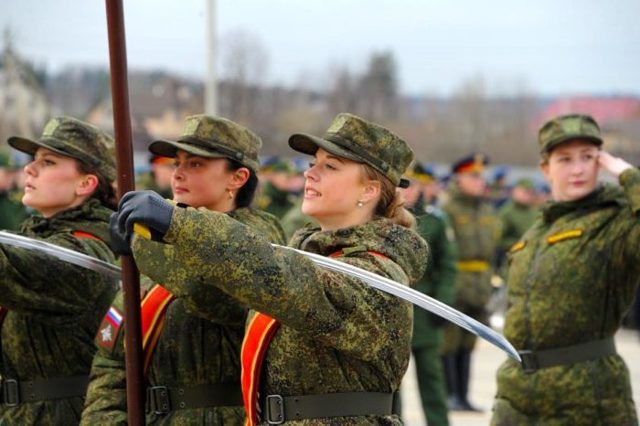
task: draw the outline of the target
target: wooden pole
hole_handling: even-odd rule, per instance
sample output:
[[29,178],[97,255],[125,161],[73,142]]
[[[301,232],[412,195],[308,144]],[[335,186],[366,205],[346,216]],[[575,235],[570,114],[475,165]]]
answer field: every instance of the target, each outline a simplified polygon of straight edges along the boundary
[[[129,104],[126,46],[123,7],[122,0],[105,0],[106,4],[110,61],[111,86],[118,179],[118,198],[127,192],[135,189],[134,178],[131,122]],[[125,316],[125,349],[127,401],[128,421],[129,425],[145,425],[145,394],[143,374],[142,347],[140,312],[140,290],[138,270],[131,256],[122,256],[122,279],[124,294]]]

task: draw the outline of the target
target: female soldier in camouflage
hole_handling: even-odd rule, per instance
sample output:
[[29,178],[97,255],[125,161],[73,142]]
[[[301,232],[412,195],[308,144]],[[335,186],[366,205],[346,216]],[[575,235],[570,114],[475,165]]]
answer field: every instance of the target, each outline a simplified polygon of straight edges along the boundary
[[[90,367],[95,350],[92,340],[103,313],[116,293],[117,283],[105,276],[70,264],[40,252],[7,246],[0,246],[0,299],[2,323],[2,406],[0,410],[0,424],[40,425],[49,424],[69,425],[79,423]],[[40,139],[36,141],[12,136],[8,141],[13,148],[34,156],[33,160],[25,166],[26,180],[22,203],[40,213],[25,220],[20,227],[20,235],[42,240],[113,263],[115,257],[109,248],[108,219],[115,205],[115,196],[112,184],[116,174],[112,138],[97,128],[72,118],[58,117],[48,122]]]
[[[542,214],[509,253],[508,294],[509,307],[506,314],[505,335],[521,352],[522,365],[506,360],[497,373],[498,386],[492,425],[564,424],[569,425],[638,425],[627,367],[615,349],[613,337],[630,305],[640,272],[640,220],[640,171],[624,161],[600,150],[602,142],[598,125],[590,116],[572,114],[555,118],[544,125],[539,133],[542,157],[541,168],[552,189],[553,201],[544,206]],[[621,187],[596,183],[600,167],[619,179]]]
[[[131,235],[134,222],[150,227],[155,238],[171,244],[182,266],[178,272],[190,278],[188,285],[171,285],[172,291],[190,298],[198,298],[220,289],[245,305],[261,312],[251,316],[243,344],[243,394],[249,422],[300,424],[402,424],[393,409],[393,398],[408,365],[411,346],[412,308],[408,303],[372,288],[355,278],[319,268],[303,255],[271,246],[264,237],[222,215],[208,213],[189,208],[176,208],[144,193],[129,193],[122,201],[116,219],[121,233]],[[343,261],[407,284],[419,278],[424,270],[426,258],[426,243],[409,227],[413,218],[400,204],[396,189],[413,155],[407,144],[386,129],[349,114],[339,114],[323,138],[302,134],[293,135],[288,142],[296,150],[316,157],[307,172],[302,210],[319,221],[320,228],[303,228],[294,235],[290,243],[296,248],[326,256],[338,257]]]
[[[247,310],[235,300],[218,291],[197,300],[211,308],[206,314],[197,315],[196,299],[166,299],[169,304],[164,313],[164,323],[156,326],[159,337],[154,349],[145,342],[145,355],[151,357],[147,370],[148,384],[147,424],[242,425],[244,418],[240,386],[240,352]],[[274,216],[250,207],[257,185],[258,151],[262,143],[259,137],[247,129],[227,119],[198,115],[187,118],[183,135],[176,141],[155,141],[149,147],[151,153],[174,158],[175,164],[171,182],[175,202],[221,213],[249,227],[270,241],[281,244],[285,235]],[[82,424],[126,424],[127,418],[124,348],[124,331],[121,323],[115,328],[107,317],[96,339],[99,349],[94,361]],[[143,272],[153,270],[155,282],[164,284],[180,278],[170,276],[175,264],[172,246],[149,241],[140,241],[137,248],[137,261]],[[151,289],[142,303],[142,317],[154,316],[161,311],[145,311],[163,287],[157,286]],[[118,295],[110,310],[120,315],[123,311],[122,296]]]

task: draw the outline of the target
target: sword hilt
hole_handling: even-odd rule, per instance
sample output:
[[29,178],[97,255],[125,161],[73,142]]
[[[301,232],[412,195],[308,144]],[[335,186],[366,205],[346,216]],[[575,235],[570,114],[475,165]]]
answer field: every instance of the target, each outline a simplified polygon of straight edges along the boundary
[[150,229],[146,226],[138,223],[134,223],[134,228],[133,226],[134,233],[143,238],[147,240],[151,240],[152,238]]

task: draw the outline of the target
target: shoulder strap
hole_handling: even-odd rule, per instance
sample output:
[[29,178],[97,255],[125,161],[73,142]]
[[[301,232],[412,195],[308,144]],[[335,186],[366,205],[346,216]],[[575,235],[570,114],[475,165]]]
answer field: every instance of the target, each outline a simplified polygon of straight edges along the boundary
[[176,298],[173,294],[165,288],[157,283],[147,294],[141,303],[142,346],[144,357],[144,371],[146,372],[151,362],[152,356],[160,336],[164,327],[164,322],[166,318],[166,311],[169,305]]
[[243,400],[247,418],[246,426],[253,426],[257,424],[258,420],[258,393],[259,381],[264,358],[269,345],[279,326],[279,322],[275,319],[265,314],[258,312],[251,320],[246,330],[241,351],[241,380]]
[[78,230],[74,230],[76,231],[72,231],[72,235],[78,238],[83,238],[95,240],[99,241],[103,241],[100,238],[90,233],[84,231]]

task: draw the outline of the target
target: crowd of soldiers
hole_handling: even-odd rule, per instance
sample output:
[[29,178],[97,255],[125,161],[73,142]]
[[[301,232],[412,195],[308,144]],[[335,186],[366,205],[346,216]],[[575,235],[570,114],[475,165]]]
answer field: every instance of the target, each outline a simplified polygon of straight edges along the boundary
[[[500,368],[492,425],[561,424],[637,424],[627,369],[612,340],[638,290],[637,241],[640,236],[640,171],[603,151],[599,127],[591,117],[575,114],[554,118],[539,130],[540,166],[550,186],[545,192],[532,179],[522,178],[509,185],[506,168],[497,168],[492,185],[487,182],[488,156],[474,152],[452,164],[446,176],[438,176],[432,165],[416,161],[409,145],[388,129],[351,114],[339,114],[322,137],[300,133],[290,136],[289,145],[297,153],[311,156],[305,168],[284,157],[259,158],[261,137],[231,120],[203,115],[188,116],[181,137],[149,144],[149,172],[138,177],[135,189],[116,204],[114,142],[105,131],[71,117],[55,117],[48,122],[38,140],[10,137],[8,145],[32,159],[19,169],[11,152],[0,150],[0,228],[69,248],[115,264],[120,255],[133,256],[142,275],[143,348],[148,424],[402,424],[398,390],[411,354],[414,358],[423,411],[429,425],[448,425],[448,411],[483,411],[471,401],[468,388],[477,336],[437,316],[373,289],[353,277],[321,269],[304,256],[270,245],[275,243],[334,258],[408,285],[487,325],[492,314],[504,315],[504,334],[522,354],[522,365],[508,359]],[[110,278],[38,252],[0,244],[0,301],[2,402],[0,424],[127,424],[123,291]],[[597,167],[613,174],[621,185],[597,184]],[[145,238],[134,230],[133,223],[147,227],[151,234]]]

